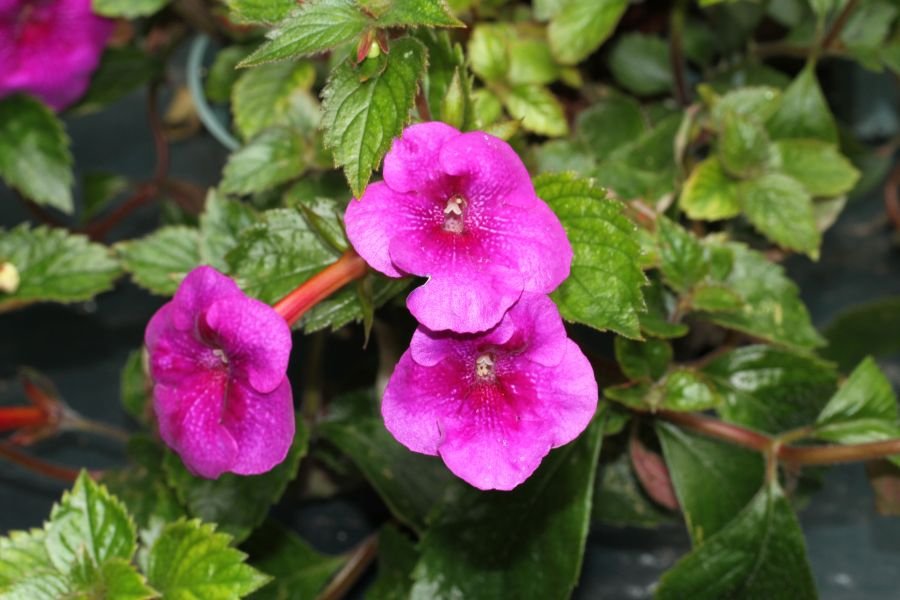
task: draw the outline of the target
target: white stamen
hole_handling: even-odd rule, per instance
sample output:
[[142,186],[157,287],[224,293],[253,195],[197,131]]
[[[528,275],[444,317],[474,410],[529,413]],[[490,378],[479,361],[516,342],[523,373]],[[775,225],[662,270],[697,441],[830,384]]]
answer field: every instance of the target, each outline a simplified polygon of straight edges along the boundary
[[462,209],[463,199],[459,196],[454,196],[449,199],[445,208],[443,212],[448,215],[452,214],[458,216],[462,216],[463,211]]
[[476,375],[481,379],[492,379],[494,375],[494,362],[490,354],[483,354],[476,359]]

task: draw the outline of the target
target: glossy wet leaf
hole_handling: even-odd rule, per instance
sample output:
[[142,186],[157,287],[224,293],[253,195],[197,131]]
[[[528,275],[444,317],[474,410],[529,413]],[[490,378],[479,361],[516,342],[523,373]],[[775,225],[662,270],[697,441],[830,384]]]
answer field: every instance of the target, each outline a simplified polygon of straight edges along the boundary
[[512,119],[520,120],[525,129],[548,136],[559,136],[564,135],[569,131],[562,105],[546,86],[532,85],[516,85],[501,97]]
[[115,247],[125,269],[129,273],[136,284],[154,293],[168,296],[173,295],[183,279],[189,272],[201,263],[200,244],[200,235],[197,229],[183,226],[167,226],[159,229],[146,237],[119,243]]
[[730,175],[741,178],[750,177],[759,173],[769,160],[770,152],[770,144],[768,136],[762,125],[755,119],[738,115],[734,113],[728,113],[722,119],[718,142],[718,154],[719,162]]
[[412,572],[419,558],[419,554],[412,540],[394,526],[390,524],[384,526],[379,534],[377,577],[366,593],[367,600],[407,600],[413,583]]
[[682,293],[689,290],[707,275],[709,267],[703,247],[694,235],[676,223],[662,216],[657,222],[657,233],[660,261],[660,269],[665,280],[673,289]]
[[800,138],[810,137],[833,143],[838,142],[838,133],[836,124],[812,68],[808,67],[803,69],[783,93],[781,103],[778,110],[767,122],[767,127],[773,139]]

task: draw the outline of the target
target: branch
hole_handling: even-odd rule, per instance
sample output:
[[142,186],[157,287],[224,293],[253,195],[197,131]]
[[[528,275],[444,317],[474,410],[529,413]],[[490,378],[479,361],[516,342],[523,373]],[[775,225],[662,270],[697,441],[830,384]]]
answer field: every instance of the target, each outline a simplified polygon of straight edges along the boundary
[[[79,475],[80,470],[73,469],[57,465],[31,456],[22,452],[7,442],[0,441],[0,456],[29,470],[48,477],[68,482],[74,482]],[[92,477],[96,477],[97,472],[95,471],[90,473]]]
[[690,105],[690,93],[686,82],[685,61],[683,50],[683,35],[685,15],[685,0],[679,0],[673,8],[670,17],[669,39],[670,45],[670,57],[671,65],[674,76],[674,95],[679,104],[683,107]]
[[377,556],[378,548],[378,534],[372,534],[364,540],[352,551],[346,564],[334,577],[319,595],[316,600],[339,600],[346,595],[365,572]]
[[860,0],[850,0],[845,6],[833,23],[823,40],[821,47],[823,51],[832,47],[837,40],[852,13],[860,3]]

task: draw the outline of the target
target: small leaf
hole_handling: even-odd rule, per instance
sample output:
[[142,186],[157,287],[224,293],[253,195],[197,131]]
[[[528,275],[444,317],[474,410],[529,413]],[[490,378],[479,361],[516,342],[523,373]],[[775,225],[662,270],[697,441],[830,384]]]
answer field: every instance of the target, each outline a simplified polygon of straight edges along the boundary
[[684,185],[679,201],[679,205],[691,219],[712,221],[736,217],[740,212],[740,206],[737,195],[737,183],[725,173],[718,159],[713,156],[700,162],[691,173]]
[[613,32],[628,5],[627,0],[595,0],[587,2],[579,0],[567,0],[561,3],[561,9],[555,12],[548,28],[548,40],[554,56],[563,64],[574,65],[593,53]]
[[774,166],[790,177],[801,183],[811,196],[834,196],[850,192],[859,179],[860,173],[838,150],[835,145],[817,140],[807,139],[789,139],[779,141],[774,144]]
[[676,223],[664,217],[660,217],[657,221],[657,230],[660,258],[660,269],[666,282],[677,291],[685,293],[705,277],[709,269],[709,265],[702,246],[695,236]]
[[769,132],[774,139],[810,137],[837,144],[838,138],[837,127],[817,80],[814,71],[811,67],[806,67],[789,86],[784,92],[779,110],[766,122]]
[[130,353],[120,375],[120,394],[123,407],[130,415],[142,424],[146,424],[151,396],[151,384],[144,368],[144,359],[143,348],[138,348]]
[[298,7],[296,0],[225,0],[230,9],[240,22],[261,23],[276,23],[289,16],[292,11]]
[[615,353],[617,361],[628,378],[634,380],[647,379],[653,381],[662,377],[673,357],[671,345],[667,342],[659,340],[649,340],[645,342],[640,342],[621,337],[615,337]]
[[480,78],[488,82],[500,81],[505,79],[509,70],[510,62],[508,48],[512,34],[509,27],[493,24],[479,24],[473,30],[468,42],[467,53],[472,69]]
[[631,338],[640,338],[638,314],[644,307],[641,287],[647,282],[638,264],[640,249],[633,224],[623,215],[621,203],[607,198],[605,192],[587,180],[578,178],[572,174],[545,174],[536,178],[534,182],[536,192],[551,208],[561,220],[574,251],[574,257],[569,278],[552,295],[565,319],[577,322],[602,330],[610,329]]
[[776,173],[768,173],[743,182],[738,187],[738,195],[742,208],[748,219],[757,229],[772,241],[786,248],[802,251],[814,259],[818,259],[821,234],[817,226],[810,196],[799,182],[787,176]]
[[838,363],[841,369],[846,372],[868,355],[882,356],[900,352],[900,336],[896,335],[900,328],[900,297],[893,297],[853,307],[839,315],[824,331],[829,345],[821,352],[825,357]]
[[224,168],[220,189],[224,194],[249,194],[265,191],[300,176],[308,167],[302,140],[298,133],[289,128],[268,129],[252,139],[248,144],[231,154]]
[[715,312],[727,312],[740,310],[744,304],[743,300],[737,293],[725,286],[713,284],[701,283],[693,288],[690,295],[690,303],[692,310]]
[[652,405],[669,410],[691,412],[705,410],[717,406],[721,403],[721,399],[705,376],[701,372],[688,368],[677,368],[668,374],[659,386],[661,399]]
[[413,582],[411,574],[419,559],[419,554],[413,542],[393,525],[389,524],[384,526],[379,534],[378,547],[378,566],[377,577],[367,592],[366,596],[367,600],[405,600],[409,598]]
[[644,297],[647,308],[646,312],[639,313],[640,324],[642,331],[648,335],[665,339],[676,338],[686,335],[689,330],[687,325],[680,323],[672,323],[671,318],[678,300],[670,293],[655,279],[651,279],[651,284],[643,288]]
[[377,168],[392,142],[409,120],[409,113],[413,106],[418,82],[425,70],[426,52],[424,45],[414,38],[407,37],[392,41],[390,55],[383,54],[375,59],[382,70],[362,81],[360,71],[348,60],[334,70],[323,93],[325,113],[323,119],[325,145],[333,151],[336,164],[344,168],[345,175],[355,196],[361,196],[373,170]]
[[151,15],[160,10],[170,1],[168,0],[92,0],[92,6],[93,10],[96,14],[108,17],[117,17],[132,18]]
[[544,38],[521,37],[517,36],[510,40],[508,49],[510,62],[507,80],[513,85],[526,84],[533,84],[542,85],[549,84],[556,80],[561,74],[560,66],[555,62]]
[[731,175],[742,178],[752,176],[759,173],[768,161],[770,153],[770,143],[765,130],[756,120],[731,113],[725,115],[722,121],[718,146],[718,156],[721,164]]
[[223,272],[228,272],[228,267],[225,257],[237,244],[239,236],[241,232],[259,221],[256,211],[249,205],[236,200],[227,199],[211,191],[207,197],[204,211],[200,218],[200,256],[203,264],[208,264]]
[[720,123],[729,113],[738,117],[753,119],[759,122],[765,122],[777,111],[781,103],[781,92],[778,88],[769,86],[748,86],[732,90],[720,97],[715,97],[711,112],[711,116],[715,122]]
[[127,561],[120,558],[111,558],[98,567],[88,560],[80,560],[68,579],[69,595],[64,597],[83,599],[106,598],[118,600],[148,600],[159,597],[158,593],[147,585],[144,577]]
[[214,598],[224,600],[238,599],[250,594],[267,583],[271,579],[244,562],[247,555],[232,547],[230,535],[215,532],[215,524],[206,524],[196,520],[181,520],[166,525],[151,549],[148,557],[147,574],[149,582],[168,600],[193,600],[199,598]]
[[183,226],[168,226],[160,229],[145,238],[118,243],[115,247],[124,267],[131,275],[135,283],[154,293],[166,296],[172,296],[187,273],[201,263],[200,246],[200,234],[196,229]]
[[512,119],[521,120],[524,128],[537,133],[549,136],[561,136],[568,133],[568,125],[562,107],[556,97],[545,87],[538,85],[516,85],[501,97]]
[[39,204],[53,207],[70,214],[74,209],[71,188],[73,182],[72,159],[69,148],[69,139],[62,123],[48,107],[31,97],[18,95],[0,100],[0,176],[11,186],[16,188],[27,198]]
[[[444,0],[393,0],[384,12],[376,15],[378,27],[411,27],[416,26],[439,27],[464,27],[464,24],[451,13]],[[366,0],[360,3],[366,5]],[[377,4],[377,1],[370,4]]]
[[660,37],[634,33],[630,33],[622,36],[610,53],[609,66],[616,81],[626,89],[638,95],[649,96],[669,91],[673,83],[668,44]]
[[600,160],[605,159],[609,153],[641,137],[645,132],[647,127],[638,103],[631,98],[623,95],[614,95],[600,100],[579,114],[575,129],[576,135],[584,142],[585,148]]
[[243,72],[235,83],[231,95],[235,124],[244,139],[249,139],[267,128],[277,126],[288,126],[300,132],[312,132],[318,125],[321,117],[319,104],[310,91],[316,79],[316,73],[312,62],[302,60],[294,62],[265,65]]
[[[238,63],[250,53],[249,47],[238,45],[232,45],[224,48],[216,53],[214,60],[207,73],[204,88],[207,99],[213,102],[227,102],[231,99],[235,83],[242,74],[237,68]],[[293,0],[288,0],[291,4],[293,7]]]
[[814,600],[817,595],[807,559],[802,532],[789,502],[775,481],[766,485],[736,518],[681,560],[663,576],[655,596],[661,600],[690,598],[694,600],[713,600],[730,597],[757,598],[782,598],[794,600]]
[[426,45],[428,64],[426,74],[422,81],[422,88],[432,115],[443,115],[443,106],[448,96],[457,93],[449,91],[458,81],[461,94],[466,105],[465,108],[463,125],[456,127],[462,130],[467,130],[474,115],[471,108],[472,78],[468,73],[463,47],[458,43],[452,42],[447,31],[427,29],[420,29],[414,35]]

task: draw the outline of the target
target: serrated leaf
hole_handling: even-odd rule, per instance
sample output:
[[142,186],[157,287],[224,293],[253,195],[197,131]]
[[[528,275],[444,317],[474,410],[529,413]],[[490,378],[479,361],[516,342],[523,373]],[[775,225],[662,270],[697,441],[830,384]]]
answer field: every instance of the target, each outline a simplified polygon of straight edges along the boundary
[[225,198],[211,191],[207,197],[204,211],[199,220],[200,240],[200,256],[203,263],[210,265],[223,272],[228,271],[228,265],[224,257],[237,245],[239,234],[245,229],[258,222],[259,218],[255,210],[248,204],[235,200]]
[[643,342],[636,341],[617,336],[614,343],[616,359],[625,375],[630,379],[635,380],[645,379],[653,381],[662,377],[673,357],[671,345],[667,342],[659,340],[650,340]]
[[36,572],[53,569],[45,544],[45,531],[40,529],[33,529],[29,531],[10,531],[6,537],[0,537],[0,592],[5,591],[16,582],[27,577]]
[[713,156],[698,163],[684,184],[679,201],[679,205],[691,219],[712,221],[736,217],[740,212],[740,206],[737,195],[737,183],[725,173],[718,159]]
[[[376,12],[376,19],[378,27],[407,27],[416,26],[439,27],[461,27],[465,25],[453,15],[443,0],[394,0],[388,3],[388,8],[382,12]],[[382,0],[362,0],[362,4],[376,5],[382,3]]]
[[130,561],[136,550],[136,534],[135,527],[123,504],[109,493],[105,487],[92,481],[86,472],[82,471],[72,490],[65,493],[60,502],[54,505],[46,529],[46,547],[49,558],[54,567],[63,573],[68,572],[79,558],[79,553],[83,551],[95,565],[101,565],[113,557]]
[[647,96],[669,91],[673,83],[668,44],[661,38],[637,33],[630,33],[622,36],[610,53],[609,66],[616,81],[626,89],[638,95]]
[[401,279],[387,278],[375,273],[369,273],[366,278],[355,284],[349,285],[313,307],[304,315],[299,324],[307,334],[327,328],[334,331],[350,323],[363,321],[365,317],[365,302],[369,303],[372,309],[378,309],[407,289],[410,283],[408,278]]
[[265,191],[300,176],[307,169],[307,159],[304,150],[304,142],[298,132],[283,127],[264,131],[251,140],[247,144],[230,155],[224,168],[219,190],[227,194],[250,194]]
[[369,180],[373,170],[377,168],[393,140],[407,123],[414,103],[418,82],[425,70],[426,52],[424,45],[414,38],[407,37],[392,41],[390,54],[383,54],[374,60],[384,69],[365,80],[360,80],[360,71],[348,60],[334,70],[323,93],[325,113],[323,119],[325,145],[333,151],[335,163],[343,168],[354,196],[360,196]]
[[550,453],[538,470],[521,486],[510,492],[481,492],[467,487],[459,497],[445,504],[420,542],[422,556],[413,573],[414,584],[410,598],[418,600],[469,597],[500,598],[567,598],[576,584],[589,525],[595,474],[602,437],[601,423],[597,419],[577,440]]
[[537,133],[549,136],[561,136],[568,133],[568,126],[563,109],[556,97],[546,87],[538,85],[517,85],[508,90],[501,98],[511,117],[521,121],[524,128]]
[[147,600],[160,597],[158,593],[147,585],[144,577],[128,561],[121,558],[112,558],[98,566],[83,556],[69,576],[67,595],[64,597],[82,600],[88,600],[96,598],[107,598],[117,600]]
[[10,262],[19,273],[19,284],[13,293],[0,293],[0,312],[37,301],[50,301],[66,303],[87,300],[100,293],[110,289],[121,272],[118,264],[111,256],[109,249],[99,244],[91,243],[86,236],[69,234],[63,230],[44,227],[31,228],[25,223],[11,230],[0,229],[0,262]]
[[607,198],[604,190],[594,186],[589,180],[579,178],[572,174],[545,174],[536,178],[534,182],[536,192],[551,208],[562,222],[574,252],[570,276],[552,295],[564,318],[602,330],[610,329],[631,338],[640,338],[638,312],[645,308],[640,288],[647,282],[638,264],[640,249],[633,224],[623,215],[621,203]]
[[96,14],[108,17],[117,17],[132,18],[150,15],[162,9],[170,0],[92,0],[92,6],[93,10]]
[[510,59],[508,50],[511,34],[510,27],[503,25],[482,23],[477,25],[473,30],[468,42],[467,54],[472,70],[482,79],[489,82],[504,80],[509,70]]
[[668,423],[658,422],[656,429],[687,528],[695,547],[701,545],[733,519],[753,497],[763,483],[764,467],[762,456],[758,453],[686,432]]
[[230,274],[235,277],[242,289],[248,294],[268,303],[273,303],[337,259],[339,254],[324,243],[297,210],[287,209],[276,209],[263,213],[261,222],[243,230],[238,237],[237,245],[226,256]]
[[232,547],[230,535],[215,532],[215,525],[203,523],[197,520],[186,521],[180,520],[166,526],[151,549],[148,557],[147,574],[149,582],[168,600],[193,600],[199,598],[226,600],[242,598],[266,584],[271,579],[246,563],[246,554]]
[[300,61],[265,65],[244,71],[234,84],[231,96],[235,124],[244,139],[249,139],[267,128],[277,126],[289,126],[301,132],[311,132],[318,126],[320,115],[319,104],[310,91],[316,79],[315,69],[311,61]]
[[243,476],[227,473],[213,481],[193,476],[174,453],[167,453],[163,465],[167,480],[191,515],[204,521],[217,524],[218,529],[240,541],[246,538],[265,518],[271,506],[280,499],[288,485],[295,478],[300,461],[308,453],[309,431],[301,419],[297,419],[296,433],[290,449],[284,461],[271,470],[261,475]]
[[784,92],[778,111],[768,120],[767,127],[773,139],[812,137],[833,143],[838,141],[837,127],[812,68],[807,66],[788,87]]
[[770,152],[770,144],[765,129],[755,119],[739,116],[733,113],[728,113],[722,119],[717,149],[717,155],[721,164],[731,175],[742,178],[752,176],[760,172],[769,160]]
[[73,182],[72,157],[69,148],[70,142],[62,123],[47,106],[31,97],[18,95],[0,100],[0,176],[11,186],[16,188],[27,198],[39,204],[53,207],[70,214],[74,209],[71,188]]
[[65,574],[52,570],[35,571],[28,576],[18,581],[7,589],[4,589],[1,596],[3,600],[58,600],[66,597],[70,590],[69,581]]
[[[72,110],[78,113],[84,113],[99,110],[147,84],[154,78],[162,74],[164,63],[157,57],[150,55],[136,47],[129,46],[120,48],[107,48],[104,52],[97,70],[92,74],[89,88]],[[142,1],[127,3],[138,4]]]
[[758,177],[741,182],[738,187],[738,197],[744,213],[753,226],[772,241],[783,247],[803,252],[814,259],[818,259],[821,234],[818,228],[813,210],[811,198],[802,185],[790,177],[777,173],[767,173]]
[[346,556],[331,556],[320,553],[294,533],[271,522],[266,522],[243,546],[251,557],[251,565],[261,572],[275,579],[253,595],[254,600],[305,600],[316,598],[321,590],[334,574],[346,561]]
[[119,243],[115,247],[124,267],[131,275],[135,283],[154,293],[167,296],[173,295],[187,273],[201,263],[200,246],[200,234],[196,229],[183,226],[168,226],[160,229],[146,237]]
[[900,336],[896,335],[900,328],[900,297],[893,297],[853,307],[842,313],[828,325],[824,333],[829,345],[821,351],[825,357],[838,363],[841,369],[846,372],[868,355],[880,356],[900,352]]
[[269,40],[238,65],[243,67],[257,65],[268,62],[302,57],[320,53],[357,38],[370,24],[370,20],[358,7],[354,0],[311,0],[304,3],[288,18],[269,34]]
[[380,530],[378,544],[378,564],[377,577],[368,590],[366,596],[367,600],[408,600],[412,585],[412,572],[419,559],[419,554],[413,542],[393,525],[387,524]]
[[240,21],[254,23],[276,23],[289,16],[291,12],[297,8],[298,4],[296,0],[225,0],[229,8]]
[[637,139],[646,131],[647,127],[638,103],[628,96],[615,95],[600,100],[579,114],[576,122],[575,133],[584,143],[585,149],[601,160],[605,159],[609,153]]
[[574,65],[593,53],[613,32],[628,5],[627,0],[595,0],[588,2],[577,0],[568,0],[560,3],[562,7],[554,12],[548,30],[548,40],[554,56],[563,64]]
[[776,142],[773,146],[773,166],[803,185],[807,192],[813,196],[834,196],[850,192],[859,179],[860,173],[839,151],[835,145],[817,140],[809,139],[789,139]]
[[776,481],[766,485],[734,520],[681,560],[662,577],[655,596],[661,600],[690,598],[694,600],[715,600],[728,597],[812,600],[818,597],[807,560],[802,531],[789,503]]
[[664,217],[660,217],[657,221],[657,233],[660,261],[660,270],[665,280],[672,288],[681,293],[685,293],[705,277],[709,269],[709,265],[702,246],[695,236],[676,223]]
[[718,410],[726,420],[744,425],[773,434],[809,424],[814,420],[835,388],[837,375],[829,364],[813,358],[762,345],[741,347],[718,358],[702,369],[724,399]]

